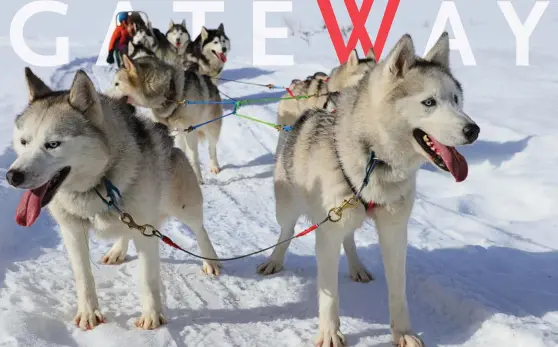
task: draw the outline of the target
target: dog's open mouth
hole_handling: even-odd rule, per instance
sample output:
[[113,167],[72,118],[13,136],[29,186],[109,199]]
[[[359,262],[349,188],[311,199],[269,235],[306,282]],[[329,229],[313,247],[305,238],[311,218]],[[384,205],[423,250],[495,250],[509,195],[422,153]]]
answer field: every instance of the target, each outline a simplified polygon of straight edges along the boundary
[[222,52],[218,53],[216,51],[212,50],[213,54],[220,60],[224,63],[226,63],[227,59],[226,55],[223,53]]
[[28,227],[32,225],[40,215],[41,208],[47,205],[52,199],[60,186],[67,177],[70,172],[71,167],[65,167],[59,171],[48,181],[40,187],[26,191],[23,196],[16,210],[16,221],[18,225]]
[[440,143],[430,135],[419,129],[414,129],[413,134],[415,139],[427,155],[431,162],[444,171],[450,172],[457,182],[462,182],[467,178],[468,172],[468,165],[464,157],[453,147],[444,145]]
[[181,44],[182,43],[177,41],[176,43],[176,47],[179,48],[180,48]]

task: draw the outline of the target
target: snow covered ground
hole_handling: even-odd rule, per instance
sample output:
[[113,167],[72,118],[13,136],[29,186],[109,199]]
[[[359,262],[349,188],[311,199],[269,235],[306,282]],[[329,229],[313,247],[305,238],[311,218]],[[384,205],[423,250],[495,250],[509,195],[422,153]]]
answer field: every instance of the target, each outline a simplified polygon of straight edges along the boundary
[[[413,326],[430,346],[558,346],[558,141],[557,137],[558,81],[555,35],[558,28],[558,3],[552,1],[531,37],[530,67],[515,66],[515,39],[496,1],[469,0],[456,2],[478,65],[464,67],[458,54],[451,56],[455,74],[464,85],[466,109],[482,128],[477,144],[462,150],[470,165],[469,179],[460,184],[428,165],[419,173],[418,194],[409,229],[408,274],[408,296]],[[318,325],[313,234],[292,243],[282,273],[262,278],[255,271],[267,254],[225,264],[224,274],[215,279],[200,274],[200,262],[162,246],[162,276],[166,290],[166,313],[170,323],[157,331],[139,331],[131,324],[139,313],[136,254],[132,244],[127,263],[112,267],[100,265],[99,260],[111,245],[92,239],[90,248],[100,304],[109,323],[84,333],[70,323],[75,313],[74,282],[67,256],[53,220],[45,212],[30,230],[15,225],[15,209],[22,192],[8,187],[3,175],[15,156],[10,146],[13,118],[25,107],[27,95],[23,75],[24,62],[10,48],[9,25],[15,12],[28,1],[12,1],[2,4],[0,35],[2,82],[0,93],[0,220],[3,226],[0,235],[0,346],[310,346]],[[277,135],[275,130],[238,118],[225,119],[219,149],[220,160],[225,170],[204,185],[206,225],[218,254],[224,257],[246,253],[275,243],[279,230],[275,222],[272,172]],[[281,40],[268,40],[268,54],[294,54],[296,65],[288,67],[255,67],[252,63],[252,1],[225,0],[225,13],[208,13],[208,27],[224,22],[233,46],[223,77],[258,83],[283,85],[319,70],[329,71],[338,61],[326,32],[312,37],[309,44],[296,36]],[[54,52],[54,37],[70,35],[70,63],[61,67],[33,69],[55,88],[67,88],[77,68],[86,69],[101,90],[107,87],[112,75],[103,67],[94,65],[117,2],[69,1],[68,16],[44,13],[30,19],[25,30],[30,46],[42,53]],[[342,328],[351,346],[389,346],[389,321],[386,286],[375,227],[371,222],[356,233],[360,256],[377,278],[368,285],[350,282],[345,259],[343,255],[340,282]],[[441,2],[437,0],[402,1],[385,49],[386,53],[404,32],[412,33],[418,51],[423,53]],[[279,27],[292,22],[298,30],[319,28],[323,21],[314,0],[294,1],[292,13],[268,14],[268,24]],[[170,18],[191,20],[190,14],[173,14],[171,1],[133,1],[134,8],[146,11],[156,26],[165,28]],[[236,98],[272,97],[281,95],[258,87],[229,82],[220,85],[222,91]],[[164,230],[183,246],[197,252],[196,242],[186,227],[171,220]],[[274,121],[277,103],[243,107],[244,114]],[[377,0],[367,25],[374,39],[385,1]],[[512,1],[523,22],[536,1]],[[342,0],[333,0],[341,24],[350,24]],[[203,148],[201,160],[207,160],[207,150]],[[204,176],[211,176],[205,164]],[[296,228],[308,226],[303,220]]]

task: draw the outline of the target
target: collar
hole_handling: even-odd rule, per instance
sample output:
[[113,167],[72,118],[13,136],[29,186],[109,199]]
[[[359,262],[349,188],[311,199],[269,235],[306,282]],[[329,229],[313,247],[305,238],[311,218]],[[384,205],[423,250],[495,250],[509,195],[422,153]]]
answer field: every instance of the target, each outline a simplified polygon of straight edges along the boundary
[[358,189],[347,174],[345,170],[336,146],[334,146],[335,155],[338,162],[343,176],[347,184],[350,188],[354,195],[358,197],[359,200],[363,205],[368,212],[378,205],[374,202],[365,200],[361,195],[362,190],[368,185],[370,177],[374,168],[378,165],[385,164],[385,162],[377,158],[374,151],[370,151],[369,159],[367,165],[365,172],[365,177],[362,183],[362,186]]

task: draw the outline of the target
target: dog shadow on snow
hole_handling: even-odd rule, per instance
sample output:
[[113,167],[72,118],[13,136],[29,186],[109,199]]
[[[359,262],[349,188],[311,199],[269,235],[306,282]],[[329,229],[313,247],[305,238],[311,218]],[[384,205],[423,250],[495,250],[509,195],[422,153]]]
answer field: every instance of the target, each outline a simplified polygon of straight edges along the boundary
[[[240,80],[258,78],[256,77],[271,75],[277,71],[267,70],[261,69],[253,67],[241,67],[243,68],[229,69],[224,69],[220,77],[221,77],[227,80]],[[229,81],[222,81],[223,84],[231,82]],[[269,84],[274,82],[270,79]]]
[[5,176],[9,167],[16,158],[16,154],[10,146],[0,156],[0,201],[2,201],[2,208],[0,211],[0,221],[4,222],[0,235],[0,287],[3,287],[6,272],[12,268],[15,268],[14,262],[38,258],[45,248],[55,248],[60,242],[60,237],[54,229],[56,225],[47,213],[42,213],[33,226],[26,228],[16,225],[15,218],[16,209],[24,191],[10,187],[6,180]]
[[[423,338],[427,345],[434,346],[441,344],[461,344],[469,340],[493,314],[501,313],[520,317],[533,316],[541,318],[547,313],[558,311],[558,270],[558,252],[532,253],[510,248],[469,246],[461,248],[452,248],[429,251],[409,247],[407,262],[407,294],[413,327]],[[169,320],[167,327],[175,342],[183,341],[183,327],[211,324],[252,324],[294,319],[313,319],[316,328],[318,311],[316,289],[316,261],[314,256],[302,256],[288,252],[283,270],[278,274],[263,277],[256,273],[257,266],[265,261],[264,255],[225,264],[223,276],[262,281],[291,282],[294,277],[301,279],[303,285],[299,284],[288,289],[298,300],[282,305],[269,305],[253,308],[205,309],[201,310],[173,309],[165,311]],[[345,332],[349,345],[392,346],[388,343],[378,344],[374,337],[389,335],[389,322],[388,293],[379,246],[375,244],[358,250],[364,265],[375,275],[375,280],[369,283],[356,283],[349,280],[346,256],[341,256],[339,280],[341,325],[346,318],[353,318],[377,325],[384,325],[386,328],[372,328],[356,333]],[[120,316],[113,318],[123,327],[134,316]],[[308,335],[302,334],[301,338],[313,339],[315,331]]]

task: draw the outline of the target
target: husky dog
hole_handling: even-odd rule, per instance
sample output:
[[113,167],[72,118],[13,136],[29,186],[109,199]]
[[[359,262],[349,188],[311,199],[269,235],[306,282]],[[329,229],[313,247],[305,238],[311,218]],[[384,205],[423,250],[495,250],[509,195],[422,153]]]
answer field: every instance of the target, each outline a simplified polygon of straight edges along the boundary
[[[371,156],[377,160],[369,182],[360,193],[358,206],[343,211],[341,219],[337,223],[325,222],[316,232],[316,252],[318,268],[319,316],[320,325],[316,346],[326,347],[347,345],[340,330],[338,288],[339,251],[343,243],[349,264],[351,276],[368,276],[358,257],[352,234],[360,227],[367,216],[374,220],[378,231],[389,295],[390,323],[393,341],[399,347],[421,347],[425,344],[411,329],[405,289],[407,226],[415,197],[417,172],[422,164],[429,161],[442,170],[450,172],[458,182],[465,180],[468,172],[467,161],[452,147],[474,143],[478,137],[480,129],[463,110],[463,92],[461,86],[451,73],[449,63],[449,37],[445,32],[424,59],[417,57],[411,36],[404,35],[386,58],[372,70],[353,88],[343,89],[336,114],[317,109],[306,111],[296,123],[277,159],[275,174],[275,189],[277,221],[281,228],[280,242],[292,236],[299,215],[304,214],[315,223],[323,220],[330,210],[356,195],[365,181],[365,172]],[[280,271],[289,242],[276,247],[267,262],[258,267],[259,272],[267,275]]]
[[[131,42],[135,46],[143,47],[145,52],[153,52],[156,57],[166,63],[180,66],[184,65],[185,57],[185,48],[178,49],[176,46],[178,37],[182,46],[185,47],[189,44],[189,34],[187,35],[188,39],[182,43],[185,38],[186,37],[181,34],[177,36],[178,30],[170,30],[164,35],[159,29],[153,28],[151,22],[148,22],[145,27],[141,26],[136,27],[136,30]],[[167,35],[175,42],[171,43],[167,37]],[[151,54],[145,54],[135,57],[136,58]],[[181,23],[179,26],[182,27]]]
[[198,68],[199,73],[201,74],[210,76],[214,82],[221,73],[227,60],[227,56],[231,49],[230,39],[227,37],[223,23],[221,23],[217,29],[211,29],[209,30],[204,26],[198,36],[188,47],[186,51],[186,64],[190,64],[195,63]]
[[146,47],[142,44],[134,44],[133,41],[129,41],[128,44],[128,55],[131,59],[135,59],[147,56],[150,56],[155,57],[155,53],[151,50]]
[[[29,106],[16,118],[13,136],[13,146],[18,156],[5,176],[12,186],[26,190],[16,211],[16,222],[23,226],[30,226],[36,221],[43,207],[47,206],[59,226],[76,281],[77,297],[77,314],[74,321],[82,329],[90,329],[103,322],[90,265],[87,231],[92,227],[103,237],[124,237],[133,239],[139,254],[141,315],[136,324],[139,328],[152,329],[165,323],[161,298],[160,264],[158,238],[144,236],[138,231],[130,229],[120,221],[118,213],[105,205],[96,192],[106,196],[105,184],[109,179],[122,193],[117,205],[122,211],[131,215],[137,223],[160,227],[167,217],[173,216],[185,223],[195,232],[199,246],[205,256],[215,258],[216,254],[203,224],[203,206],[202,193],[191,167],[181,150],[174,148],[167,127],[135,116],[134,108],[122,101],[110,98],[97,92],[87,74],[81,70],[76,74],[70,91],[52,91],[27,67],[25,73],[29,91]],[[219,274],[219,264],[215,262],[203,262],[203,270],[209,274]],[[126,254],[126,249],[118,245],[109,252],[109,256],[123,259]]]
[[359,58],[357,51],[353,50],[345,63],[331,70],[327,83],[328,91],[332,92],[336,92],[350,86],[355,86],[364,76],[368,72],[376,66],[376,58],[372,47],[364,58]]
[[[367,72],[374,68],[376,61],[374,53],[371,48],[367,55],[364,59],[360,59],[356,50],[352,51],[347,62],[335,68],[331,71],[329,76],[322,72],[318,72],[311,76],[308,76],[305,81],[293,80],[289,88],[290,93],[283,94],[284,100],[280,101],[278,108],[277,124],[284,125],[293,125],[303,112],[312,108],[326,108],[331,111],[335,109],[335,102],[330,96],[331,93],[336,93],[345,88],[356,85],[363,77]],[[279,152],[284,140],[284,131],[279,134],[276,153]],[[308,96],[308,98],[298,99],[287,99],[293,96]]]
[[[198,139],[207,138],[209,143],[210,169],[214,174],[221,172],[217,157],[217,145],[219,138],[222,124],[222,120],[218,119],[223,113],[219,91],[208,76],[200,75],[196,71],[188,70],[184,71],[179,66],[167,64],[153,57],[144,57],[133,61],[124,55],[123,60],[123,67],[115,75],[112,88],[106,93],[117,98],[127,97],[130,103],[134,105],[151,109],[156,121],[164,124],[173,129],[179,130],[179,134],[175,136],[176,145],[184,151],[190,160],[199,183],[203,184],[198,152]],[[182,133],[192,125],[210,122],[197,130],[186,134]],[[193,101],[208,101],[213,103],[190,104],[184,100]]]
[[300,80],[294,80],[289,87],[291,93],[287,93],[282,97],[287,98],[292,94],[295,96],[314,96],[307,99],[291,100],[283,100],[279,103],[278,112],[278,124],[288,125],[292,125],[305,110],[316,107],[323,108],[327,100],[328,93],[337,92],[345,88],[356,85],[363,77],[367,72],[374,68],[376,61],[372,48],[364,59],[360,59],[356,50],[352,51],[347,62],[333,69],[329,76],[322,72],[318,72],[311,76],[301,83],[296,82]]
[[184,57],[188,45],[189,45],[191,38],[186,26],[186,21],[184,20],[179,24],[174,23],[171,19],[169,26],[166,36],[167,40],[175,47],[179,56]]

